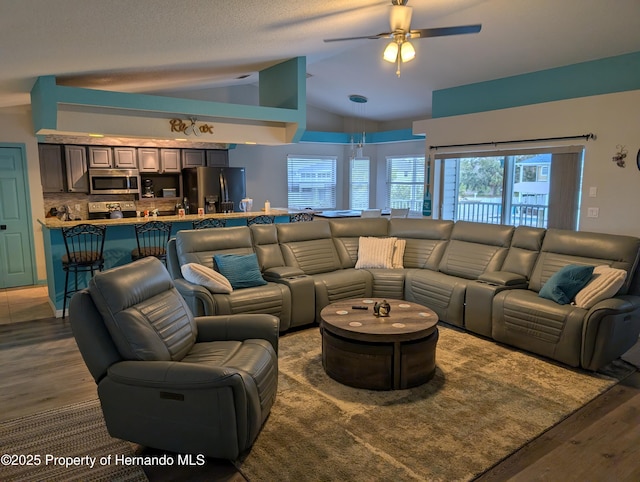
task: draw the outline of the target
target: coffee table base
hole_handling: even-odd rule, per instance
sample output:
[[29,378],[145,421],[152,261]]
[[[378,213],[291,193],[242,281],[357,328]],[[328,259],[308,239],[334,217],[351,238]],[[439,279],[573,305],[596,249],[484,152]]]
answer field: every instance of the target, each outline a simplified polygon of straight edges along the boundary
[[435,327],[433,333],[422,339],[403,342],[372,343],[347,339],[331,333],[327,330],[322,330],[322,362],[327,375],[339,382],[357,388],[380,390],[405,389],[421,385],[430,380],[435,372],[435,353],[438,336],[438,331]]

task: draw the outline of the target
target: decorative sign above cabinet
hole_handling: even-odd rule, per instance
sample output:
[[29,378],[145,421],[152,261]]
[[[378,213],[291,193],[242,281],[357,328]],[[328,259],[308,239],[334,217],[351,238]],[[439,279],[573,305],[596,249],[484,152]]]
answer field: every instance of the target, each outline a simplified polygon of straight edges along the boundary
[[198,136],[203,133],[213,134],[213,125],[202,123],[204,124],[196,125],[197,119],[193,118],[190,119],[190,125],[180,119],[174,118],[169,121],[171,128],[171,132],[180,132],[186,135],[193,135]]

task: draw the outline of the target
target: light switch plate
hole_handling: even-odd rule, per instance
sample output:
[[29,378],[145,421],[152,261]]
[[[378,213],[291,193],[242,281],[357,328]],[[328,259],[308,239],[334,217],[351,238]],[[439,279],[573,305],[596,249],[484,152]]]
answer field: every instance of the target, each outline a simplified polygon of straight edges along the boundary
[[587,217],[592,218],[597,218],[599,214],[599,208],[595,207],[589,207],[587,213]]
[[589,197],[596,197],[597,195],[597,187],[593,186],[589,188]]

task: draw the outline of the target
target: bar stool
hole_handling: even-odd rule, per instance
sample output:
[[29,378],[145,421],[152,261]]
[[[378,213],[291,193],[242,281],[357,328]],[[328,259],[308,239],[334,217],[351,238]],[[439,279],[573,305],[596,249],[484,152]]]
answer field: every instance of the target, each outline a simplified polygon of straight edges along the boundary
[[153,220],[144,223],[134,224],[134,227],[136,236],[137,248],[131,251],[131,257],[133,261],[149,256],[153,256],[161,260],[166,263],[166,249],[171,233],[173,224],[157,220]]
[[314,213],[312,212],[298,212],[300,213],[291,214],[289,217],[289,221],[290,223],[297,222],[304,222],[313,221],[314,217]]
[[199,229],[226,227],[226,220],[224,219],[207,218],[207,219],[194,220],[192,223],[192,229],[196,230]]
[[275,216],[269,215],[257,215],[259,216],[252,217],[247,219],[247,225],[250,226],[254,224],[273,224],[274,222]]
[[[65,287],[63,304],[62,317],[64,320],[66,313],[67,299],[71,297],[78,289],[78,273],[90,273],[92,278],[96,270],[102,271],[104,267],[104,259],[103,254],[106,231],[106,226],[102,225],[84,224],[80,224],[72,227],[64,227],[61,229],[66,251],[66,254],[62,256],[62,266],[65,273]],[[74,290],[69,290],[69,274],[74,272]]]

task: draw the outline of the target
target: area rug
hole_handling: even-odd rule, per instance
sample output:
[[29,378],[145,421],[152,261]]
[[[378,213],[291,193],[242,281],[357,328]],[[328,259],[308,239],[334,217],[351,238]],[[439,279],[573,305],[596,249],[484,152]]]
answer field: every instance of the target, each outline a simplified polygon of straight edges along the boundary
[[621,366],[613,370],[613,376],[573,370],[446,326],[441,326],[436,358],[437,364],[436,374],[430,382],[414,389],[383,392],[351,388],[334,381],[324,373],[321,363],[321,338],[317,328],[284,335],[280,341],[279,369],[280,373],[278,396],[269,417],[252,449],[235,464],[250,482],[275,481],[394,480],[463,481],[473,479],[581,407],[633,371],[632,367]]
[[0,441],[2,461],[0,465],[0,481],[53,481],[147,481],[146,475],[139,466],[127,464],[125,459],[122,463],[117,463],[116,456],[134,456],[131,445],[121,440],[110,437],[104,424],[99,400],[91,400],[0,423]]

